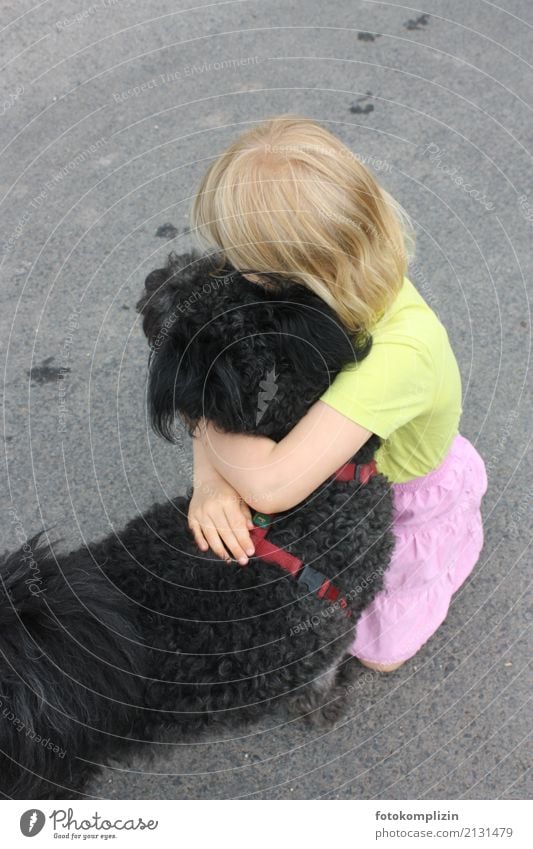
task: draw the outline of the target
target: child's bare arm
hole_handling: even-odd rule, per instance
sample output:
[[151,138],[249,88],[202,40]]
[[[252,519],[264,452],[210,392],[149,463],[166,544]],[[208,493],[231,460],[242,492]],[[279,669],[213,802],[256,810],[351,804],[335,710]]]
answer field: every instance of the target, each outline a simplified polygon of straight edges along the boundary
[[216,430],[212,423],[202,420],[198,432],[212,465],[240,494],[253,509],[268,513],[290,509],[311,493],[355,453],[371,437],[371,432],[321,401],[317,401],[279,444],[265,437],[223,433]]

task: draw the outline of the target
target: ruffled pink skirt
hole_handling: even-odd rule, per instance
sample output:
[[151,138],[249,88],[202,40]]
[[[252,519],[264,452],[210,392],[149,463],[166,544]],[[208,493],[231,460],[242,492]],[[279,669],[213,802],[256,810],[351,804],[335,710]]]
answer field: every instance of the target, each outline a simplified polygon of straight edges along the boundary
[[483,532],[480,504],[487,487],[487,478],[483,460],[470,442],[459,434],[454,440],[447,456],[439,467],[425,476],[400,484],[393,484],[395,550],[384,580],[384,588],[363,613],[356,627],[356,636],[350,652],[360,659],[373,663],[390,664],[411,658],[435,632],[446,618],[452,596],[467,578],[477,561],[483,544]]

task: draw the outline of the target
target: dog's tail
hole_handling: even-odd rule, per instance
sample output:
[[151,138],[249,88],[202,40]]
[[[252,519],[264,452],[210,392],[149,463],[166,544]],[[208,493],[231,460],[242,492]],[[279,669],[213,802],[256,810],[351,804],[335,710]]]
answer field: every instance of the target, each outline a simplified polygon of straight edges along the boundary
[[17,551],[0,559],[0,793],[9,798],[72,798],[92,769],[92,763],[115,749],[134,727],[143,693],[143,649],[135,628],[135,613],[130,604],[92,563],[90,553],[84,550],[56,558],[42,542],[42,532],[33,537]]

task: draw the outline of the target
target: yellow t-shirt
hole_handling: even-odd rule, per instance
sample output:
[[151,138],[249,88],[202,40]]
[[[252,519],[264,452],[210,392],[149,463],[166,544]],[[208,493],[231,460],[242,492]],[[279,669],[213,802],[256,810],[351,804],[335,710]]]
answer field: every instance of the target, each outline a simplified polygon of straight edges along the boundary
[[391,306],[376,323],[372,331],[373,343],[371,351],[362,362],[345,367],[322,396],[321,400],[360,425],[381,437],[383,441],[376,455],[377,468],[392,482],[403,482],[426,474],[441,464],[457,432],[462,408],[460,373],[444,327],[408,278],[404,277],[403,286]]

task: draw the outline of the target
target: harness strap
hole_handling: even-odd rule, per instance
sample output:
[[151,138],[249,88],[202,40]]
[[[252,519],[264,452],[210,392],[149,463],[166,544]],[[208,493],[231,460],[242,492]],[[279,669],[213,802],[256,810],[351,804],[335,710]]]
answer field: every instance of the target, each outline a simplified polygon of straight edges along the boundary
[[298,558],[268,541],[264,537],[257,534],[257,530],[266,532],[267,529],[262,528],[258,529],[254,528],[250,534],[254,543],[255,551],[255,556],[268,562],[274,562],[291,575],[296,578],[304,565],[302,560]]
[[[345,598],[341,596],[340,590],[323,574],[287,551],[271,543],[266,537],[275,515],[257,512],[251,517],[255,527],[249,532],[255,547],[255,556],[267,562],[275,563],[288,573],[310,592],[316,594],[318,598],[331,602],[338,602],[339,606],[344,609],[347,616],[351,616],[351,611]],[[363,485],[367,483],[373,475],[377,474],[377,468],[374,459],[370,463],[362,465],[351,463],[344,464],[334,475],[335,480],[344,482],[354,480]]]
[[375,460],[373,460],[366,464],[359,464],[349,463],[345,464],[338,469],[334,476],[335,480],[343,482],[354,480],[362,485],[366,484],[371,477],[377,473],[377,468]]

